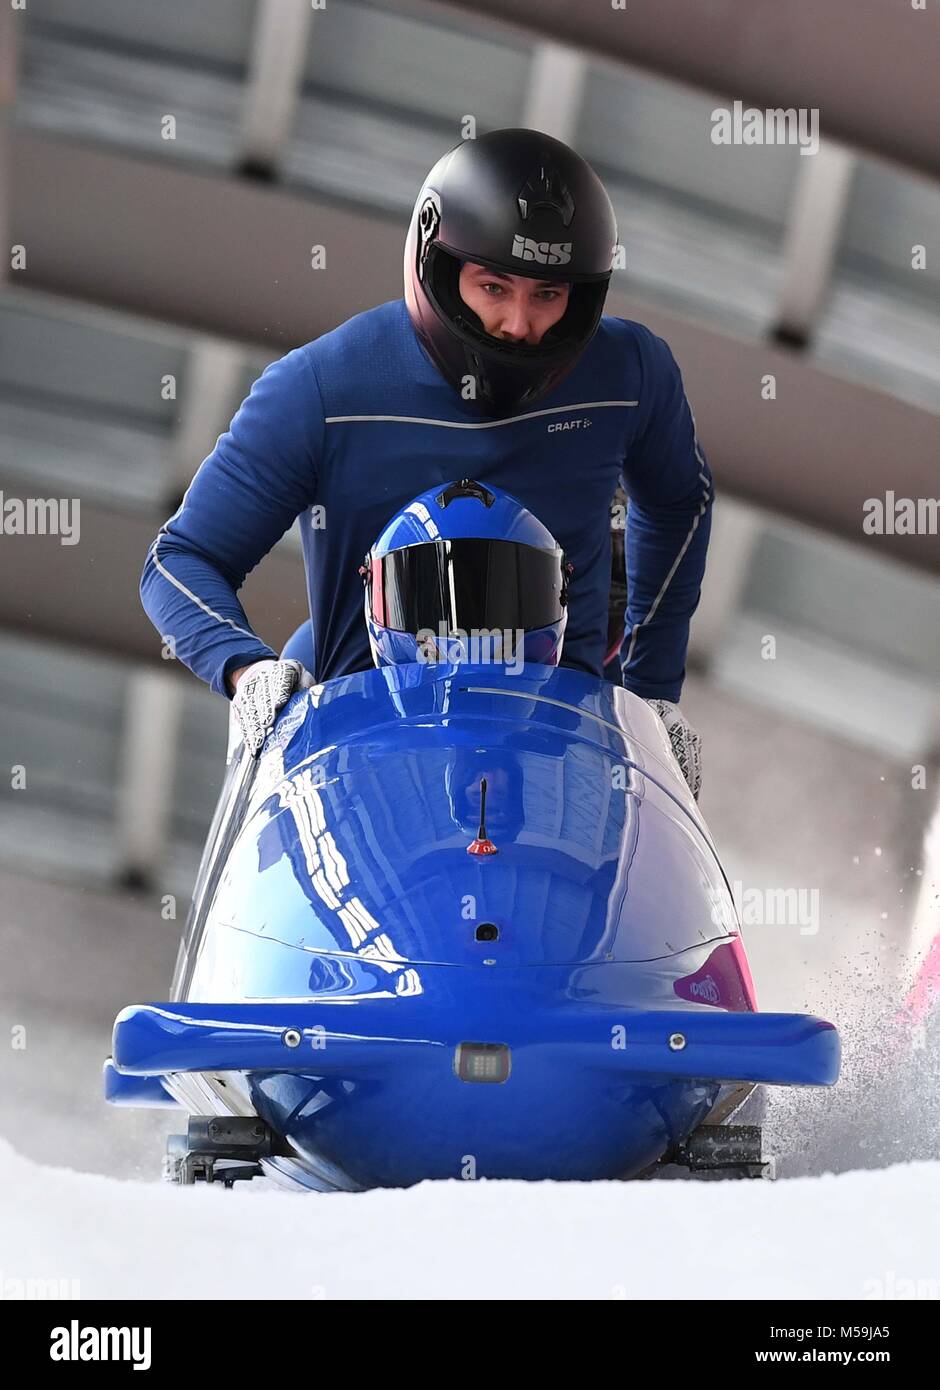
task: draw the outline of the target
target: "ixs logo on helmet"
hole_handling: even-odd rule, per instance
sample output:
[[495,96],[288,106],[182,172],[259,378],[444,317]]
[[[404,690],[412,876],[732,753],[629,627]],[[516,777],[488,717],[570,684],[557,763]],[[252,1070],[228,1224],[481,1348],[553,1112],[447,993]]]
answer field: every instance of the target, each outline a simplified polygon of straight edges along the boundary
[[513,237],[512,256],[527,261],[533,261],[547,265],[558,265],[568,263],[571,258],[572,242],[553,243],[536,241],[518,234]]

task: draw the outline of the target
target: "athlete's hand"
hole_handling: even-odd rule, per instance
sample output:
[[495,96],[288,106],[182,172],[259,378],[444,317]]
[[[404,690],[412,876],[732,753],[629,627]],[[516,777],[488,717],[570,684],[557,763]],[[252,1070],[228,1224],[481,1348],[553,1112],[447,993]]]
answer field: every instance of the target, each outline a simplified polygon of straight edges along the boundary
[[692,792],[694,799],[698,799],[701,783],[701,737],[688,722],[676,704],[663,700],[651,699],[646,701],[665,724],[680,769]]
[[259,753],[279,711],[295,691],[313,685],[313,678],[298,660],[277,661],[266,658],[234,673],[232,677],[235,690],[232,702],[232,708],[242,733],[245,744],[254,757]]

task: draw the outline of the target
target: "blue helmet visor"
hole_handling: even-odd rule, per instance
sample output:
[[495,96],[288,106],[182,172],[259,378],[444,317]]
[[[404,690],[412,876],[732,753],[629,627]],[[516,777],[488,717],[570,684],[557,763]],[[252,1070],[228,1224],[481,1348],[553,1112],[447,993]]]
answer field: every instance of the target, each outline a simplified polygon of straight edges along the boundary
[[542,549],[511,541],[475,538],[460,538],[415,544],[372,558],[367,576],[370,592],[370,613],[375,622],[388,629],[415,634],[419,632],[513,630],[529,631],[546,627],[561,620],[567,601],[567,568],[562,549]]

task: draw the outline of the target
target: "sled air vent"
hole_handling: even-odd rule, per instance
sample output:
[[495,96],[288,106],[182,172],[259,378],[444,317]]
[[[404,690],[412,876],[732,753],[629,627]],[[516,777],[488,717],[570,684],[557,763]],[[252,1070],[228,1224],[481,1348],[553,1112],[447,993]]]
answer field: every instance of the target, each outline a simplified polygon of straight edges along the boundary
[[493,923],[481,923],[476,927],[475,934],[476,941],[481,942],[492,942],[499,939],[499,928]]

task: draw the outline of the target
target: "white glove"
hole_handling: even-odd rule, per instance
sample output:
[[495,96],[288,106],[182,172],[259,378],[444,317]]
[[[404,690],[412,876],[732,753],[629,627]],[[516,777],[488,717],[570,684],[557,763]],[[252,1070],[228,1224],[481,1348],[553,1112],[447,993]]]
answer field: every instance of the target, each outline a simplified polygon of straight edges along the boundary
[[701,783],[701,737],[687,721],[677,705],[665,700],[651,699],[646,701],[665,724],[677,762],[694,798],[698,799]]
[[277,713],[297,689],[313,685],[313,679],[298,660],[279,661],[266,659],[252,664],[239,679],[232,701],[232,708],[246,745],[253,757],[258,755],[275,721]]

